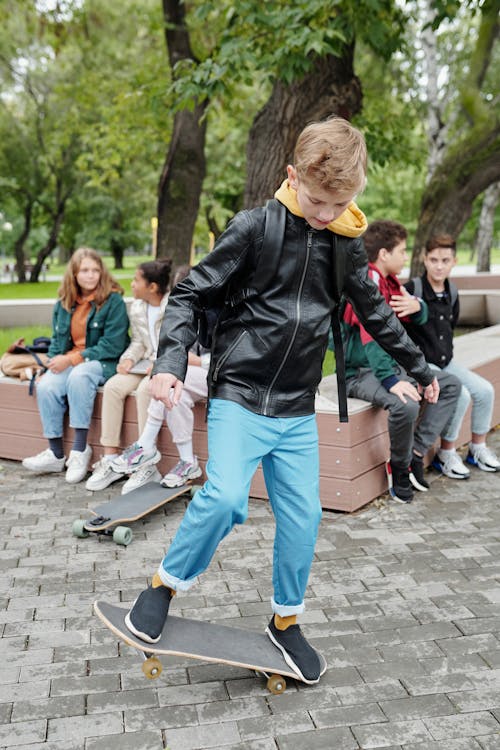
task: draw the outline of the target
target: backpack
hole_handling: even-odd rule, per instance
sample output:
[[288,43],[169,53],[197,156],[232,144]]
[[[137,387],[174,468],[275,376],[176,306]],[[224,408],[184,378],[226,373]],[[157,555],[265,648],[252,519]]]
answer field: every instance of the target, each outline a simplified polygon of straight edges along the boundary
[[[233,293],[229,292],[223,304],[215,307],[201,308],[197,309],[198,340],[202,347],[212,350],[219,322],[225,310],[234,308],[243,301],[259,294],[265,289],[274,276],[278,267],[284,240],[286,220],[286,207],[278,200],[272,199],[266,202],[264,236],[261,250],[257,259],[256,268],[251,287],[241,289]],[[337,304],[332,314],[331,323],[336,363],[339,415],[340,422],[348,422],[344,353],[340,322],[345,304],[343,293],[343,285],[345,273],[345,253],[337,252],[336,237],[332,232],[332,246],[334,270],[334,298]],[[275,252],[278,246],[280,252]]]
[[50,344],[50,338],[46,337],[39,337],[34,339],[32,346],[25,346],[23,338],[19,339],[12,344],[4,355],[0,359],[0,368],[5,376],[13,377],[17,377],[21,380],[29,380],[29,394],[33,395],[36,377],[46,371],[46,367],[48,360],[47,354]]
[[[423,290],[422,278],[420,276],[410,279],[413,284],[414,288],[413,295],[419,298],[422,298]],[[454,283],[449,280],[450,300],[452,308],[453,308],[458,297],[458,289]]]

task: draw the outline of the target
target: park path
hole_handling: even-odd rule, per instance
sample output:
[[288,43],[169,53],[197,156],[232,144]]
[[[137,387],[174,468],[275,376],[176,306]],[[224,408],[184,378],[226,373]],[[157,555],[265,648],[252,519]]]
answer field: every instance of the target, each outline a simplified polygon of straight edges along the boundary
[[[148,682],[142,674],[137,654],[117,641],[92,614],[92,602],[98,597],[129,603],[146,584],[181,517],[185,500],[176,502],[135,526],[135,541],[125,549],[107,539],[71,537],[71,523],[97,501],[82,485],[68,486],[62,477],[32,477],[16,462],[3,461],[0,478],[0,748],[11,750],[206,750],[353,750],[357,748],[396,750],[498,750],[500,746],[500,475],[475,471],[468,483],[436,478],[429,493],[418,494],[412,506],[401,506],[383,499],[353,516],[324,512],[302,625],[307,635],[326,656],[330,667],[318,686],[291,685],[280,697],[267,692],[264,679],[242,669],[170,659],[157,682]],[[268,624],[273,533],[273,518],[266,502],[251,500],[249,521],[226,538],[199,584],[173,602],[176,613],[261,630]],[[98,497],[119,492],[119,483]],[[491,439],[500,453],[499,431]]]

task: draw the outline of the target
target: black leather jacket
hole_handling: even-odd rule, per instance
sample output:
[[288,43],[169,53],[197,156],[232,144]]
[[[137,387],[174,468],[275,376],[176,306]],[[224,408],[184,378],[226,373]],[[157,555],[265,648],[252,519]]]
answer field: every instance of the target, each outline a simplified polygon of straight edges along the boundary
[[[234,401],[256,413],[276,417],[308,415],[314,412],[315,393],[322,376],[322,365],[327,346],[332,312],[335,305],[334,292],[331,232],[314,230],[304,220],[287,211],[285,235],[280,261],[273,281],[262,295],[248,299],[226,315],[218,327],[213,347],[209,377],[209,395]],[[213,249],[171,293],[160,333],[158,356],[152,373],[168,372],[184,381],[187,365],[187,352],[195,340],[197,332],[196,311],[198,307],[220,303],[228,289],[251,288],[251,276],[263,240],[264,208],[237,213]],[[430,384],[434,377],[423,357],[367,275],[367,261],[361,240],[335,235],[338,251],[345,253],[344,291],[367,330],[423,386]]]

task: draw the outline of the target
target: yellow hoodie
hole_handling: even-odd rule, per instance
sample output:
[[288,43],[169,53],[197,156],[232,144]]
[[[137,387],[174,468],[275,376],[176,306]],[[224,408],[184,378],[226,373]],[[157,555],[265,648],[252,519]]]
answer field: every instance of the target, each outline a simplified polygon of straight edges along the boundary
[[[351,202],[345,211],[335,220],[329,224],[326,228],[335,233],[344,236],[354,238],[363,234],[367,227],[367,221],[365,215],[357,206],[354,202]],[[298,204],[296,190],[290,187],[288,179],[285,179],[280,187],[275,193],[274,197],[282,203],[293,214],[303,218],[303,215]]]

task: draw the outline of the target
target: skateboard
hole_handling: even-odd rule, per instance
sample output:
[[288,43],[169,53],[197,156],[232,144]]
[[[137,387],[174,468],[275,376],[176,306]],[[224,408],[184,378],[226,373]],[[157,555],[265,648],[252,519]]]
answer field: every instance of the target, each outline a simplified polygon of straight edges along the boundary
[[126,546],[131,543],[133,536],[132,528],[120,525],[138,520],[161,507],[181,495],[190,494],[192,498],[200,485],[185,485],[173,488],[167,488],[156,482],[150,482],[124,495],[119,495],[107,502],[99,505],[95,508],[90,510],[94,517],[90,519],[76,519],[73,524],[73,535],[84,539],[91,533],[103,534],[112,536],[115,543]]
[[[166,626],[157,644],[149,644],[138,638],[128,630],[124,622],[128,609],[103,601],[95,601],[94,612],[99,618],[117,637],[128,645],[142,652],[144,661],[142,669],[147,678],[156,679],[162,673],[162,664],[157,655],[169,655],[245,668],[264,675],[267,679],[267,689],[274,694],[281,694],[286,688],[286,677],[303,682],[286,662],[281,652],[270,640],[266,634],[262,633],[169,615]],[[320,655],[321,663],[321,674],[325,673],[327,666],[325,659]]]

